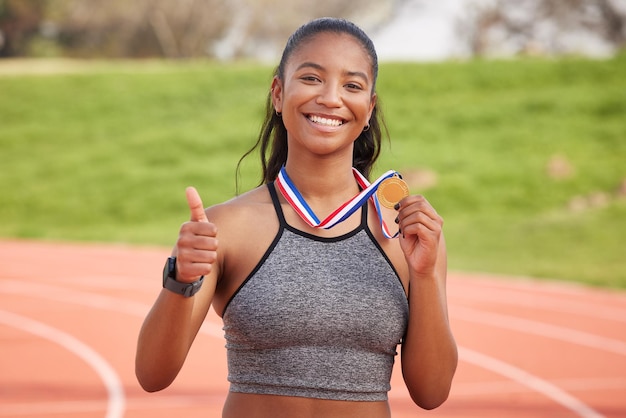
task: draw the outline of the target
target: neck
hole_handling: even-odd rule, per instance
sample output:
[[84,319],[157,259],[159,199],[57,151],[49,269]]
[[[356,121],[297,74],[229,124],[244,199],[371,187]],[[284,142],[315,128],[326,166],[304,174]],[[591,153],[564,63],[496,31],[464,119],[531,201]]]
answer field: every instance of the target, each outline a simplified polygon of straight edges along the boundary
[[351,161],[323,161],[317,160],[311,164],[307,164],[300,161],[296,162],[288,160],[285,166],[287,172],[290,178],[301,194],[308,202],[315,201],[333,201],[337,199],[344,200],[355,195],[359,190],[352,171]]

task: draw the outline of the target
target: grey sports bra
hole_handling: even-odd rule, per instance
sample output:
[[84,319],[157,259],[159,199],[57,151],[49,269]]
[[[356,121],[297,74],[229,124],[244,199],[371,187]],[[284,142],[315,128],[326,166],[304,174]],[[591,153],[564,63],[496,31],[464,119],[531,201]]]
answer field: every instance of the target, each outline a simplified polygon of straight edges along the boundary
[[363,206],[360,226],[347,234],[332,238],[320,238],[287,225],[273,184],[268,184],[269,189],[279,220],[280,226],[275,238],[258,264],[228,302],[223,317],[228,363],[230,391],[237,392],[358,401],[386,401],[397,346],[405,332],[408,319],[408,302],[398,275],[367,226],[367,205]]

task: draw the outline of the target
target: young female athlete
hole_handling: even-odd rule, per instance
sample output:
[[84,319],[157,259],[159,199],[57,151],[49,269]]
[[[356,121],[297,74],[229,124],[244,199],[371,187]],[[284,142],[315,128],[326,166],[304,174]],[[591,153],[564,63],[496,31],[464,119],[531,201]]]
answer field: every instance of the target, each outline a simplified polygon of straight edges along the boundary
[[[414,402],[422,408],[432,409],[446,401],[457,364],[457,349],[449,326],[446,297],[446,254],[441,218],[423,196],[405,196],[396,204],[398,237],[382,229],[374,198],[366,194],[365,203],[352,199],[369,191],[367,178],[380,151],[381,125],[376,96],[377,58],[372,42],[360,28],[342,19],[322,18],[303,25],[289,39],[271,85],[266,118],[257,146],[261,151],[263,175],[262,185],[229,201],[206,209],[194,187],[186,189],[191,220],[182,225],[171,257],[165,264],[162,290],[140,331],[136,360],[136,375],[145,391],[162,390],[174,380],[211,305],[223,319],[227,351],[230,388],[222,413],[224,418],[331,417],[383,418],[392,416],[387,399],[392,368],[398,346],[404,381]],[[331,228],[316,216],[331,214],[345,203],[350,210]]]

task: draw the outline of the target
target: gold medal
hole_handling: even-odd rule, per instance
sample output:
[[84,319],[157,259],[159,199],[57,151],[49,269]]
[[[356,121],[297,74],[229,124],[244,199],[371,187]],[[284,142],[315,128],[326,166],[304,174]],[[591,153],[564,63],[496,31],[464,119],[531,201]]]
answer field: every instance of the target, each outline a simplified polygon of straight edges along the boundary
[[388,208],[392,208],[405,197],[409,196],[409,189],[407,184],[398,176],[394,176],[382,181],[379,186],[376,193],[379,201],[382,205]]

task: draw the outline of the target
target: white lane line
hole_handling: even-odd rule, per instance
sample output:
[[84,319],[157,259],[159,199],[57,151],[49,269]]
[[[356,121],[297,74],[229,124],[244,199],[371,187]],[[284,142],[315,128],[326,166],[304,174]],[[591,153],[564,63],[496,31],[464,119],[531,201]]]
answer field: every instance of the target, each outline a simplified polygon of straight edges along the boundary
[[626,343],[613,339],[599,336],[589,333],[568,328],[502,314],[490,313],[468,308],[455,306],[450,309],[451,316],[460,320],[483,324],[496,327],[507,329],[554,339],[570,343],[616,354],[626,356]]
[[626,309],[605,306],[598,303],[588,303],[564,300],[561,298],[556,297],[522,294],[513,290],[506,290],[489,288],[484,291],[478,291],[474,289],[470,292],[454,291],[449,294],[455,299],[478,301],[484,301],[496,304],[527,307],[527,308],[538,309],[606,320],[626,323]]
[[[481,287],[486,290],[499,289],[514,290],[532,293],[536,293],[551,294],[555,296],[577,297],[588,298],[590,290],[602,291],[600,290],[581,283],[567,281],[554,279],[539,279],[531,277],[519,276],[510,276],[483,274],[475,275],[470,273],[466,274],[461,273],[459,274],[450,273],[451,279],[451,283],[461,286]],[[606,292],[600,292],[606,297],[621,299],[620,293],[608,295]]]
[[[67,303],[132,315],[142,318],[144,318],[152,307],[149,305],[118,298],[100,295],[88,292],[78,291],[57,286],[29,283],[29,286],[24,286],[23,282],[17,281],[2,280],[0,283],[0,293],[19,294],[24,296],[50,300],[58,302]],[[223,334],[222,327],[215,323],[204,321],[199,333],[219,338],[223,338]]]
[[[497,394],[506,394],[523,393],[527,392],[527,388],[522,388],[517,384],[509,380],[493,380],[495,381],[473,382],[460,382],[454,385],[454,396],[457,397],[461,396],[471,398],[478,396],[487,396]],[[626,393],[626,378],[572,378],[570,379],[554,379],[549,381],[554,385],[568,392],[585,392],[608,391],[621,391],[621,393]]]
[[93,349],[71,335],[38,321],[16,314],[6,311],[0,310],[0,322],[6,325],[32,334],[48,340],[65,348],[83,360],[94,369],[102,381],[106,389],[108,396],[106,418],[119,418],[123,417],[125,408],[125,395],[121,381],[113,368]]
[[603,418],[605,417],[581,401],[549,382],[512,365],[492,357],[464,347],[459,347],[459,355],[461,360],[475,365],[506,377],[545,396],[573,412],[579,416],[585,418]]
[[[83,305],[121,312],[143,317],[150,310],[150,305],[126,301],[121,299],[92,294],[87,292],[71,291],[56,286],[40,285],[31,285],[27,292],[19,282],[12,283],[0,282],[0,292],[18,294]],[[575,408],[581,417],[588,418],[604,418],[593,410],[575,398],[553,385],[534,376],[532,390],[537,390],[570,409]],[[460,348],[461,360],[483,367],[510,378],[511,371],[520,370],[521,373],[514,374],[516,379],[522,379],[525,386],[530,387],[525,380],[530,374],[509,364],[504,363],[494,359],[495,363],[491,362],[479,361],[490,357],[477,353],[483,357],[471,356],[474,352],[464,348]],[[223,333],[220,327],[216,324],[204,322],[201,332],[217,338],[223,338]],[[556,388],[548,390],[549,396],[545,392],[548,388]],[[545,385],[534,383],[545,382]],[[503,367],[497,367],[501,363]]]

